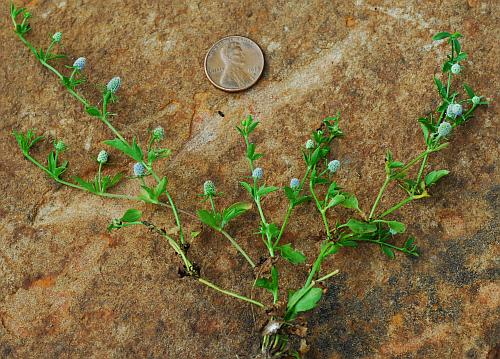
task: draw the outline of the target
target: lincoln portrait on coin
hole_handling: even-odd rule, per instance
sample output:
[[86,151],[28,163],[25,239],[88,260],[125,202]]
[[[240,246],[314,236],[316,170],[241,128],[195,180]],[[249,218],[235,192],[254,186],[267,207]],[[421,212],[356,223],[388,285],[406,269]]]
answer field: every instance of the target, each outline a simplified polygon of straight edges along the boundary
[[244,87],[248,84],[253,81],[253,75],[244,67],[245,63],[245,59],[243,51],[240,44],[234,41],[230,41],[226,46],[221,48],[221,58],[224,64],[224,68],[221,77],[220,82],[222,86],[230,88],[239,88]]

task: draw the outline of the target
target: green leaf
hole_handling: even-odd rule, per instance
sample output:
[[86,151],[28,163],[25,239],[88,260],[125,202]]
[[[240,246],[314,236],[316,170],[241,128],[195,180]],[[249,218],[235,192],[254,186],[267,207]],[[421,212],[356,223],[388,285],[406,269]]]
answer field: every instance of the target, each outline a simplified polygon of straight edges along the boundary
[[278,298],[278,292],[279,288],[278,281],[278,271],[276,267],[272,265],[271,272],[271,280],[267,278],[260,278],[255,282],[255,286],[269,290],[272,293],[274,301],[276,302]]
[[355,195],[351,194],[344,193],[345,199],[341,204],[342,206],[346,208],[360,210],[358,201]]
[[288,261],[293,264],[298,264],[303,263],[306,259],[306,258],[303,253],[294,249],[290,243],[283,245],[277,247],[277,248],[280,252],[281,256]]
[[210,212],[206,210],[198,210],[197,212],[198,216],[203,223],[218,231],[221,229],[218,222],[216,217]]
[[243,181],[239,183],[243,186],[242,187],[246,189],[252,197],[253,198],[254,196],[253,191],[253,187],[248,183]]
[[449,171],[447,170],[437,170],[431,172],[425,176],[425,182],[427,186],[430,186],[436,183],[437,182],[443,177],[449,174]]
[[395,257],[394,251],[389,247],[382,244],[381,243],[381,248],[383,253],[387,255],[390,259],[394,259]]
[[446,90],[444,86],[440,80],[436,77],[434,77],[434,81],[438,90],[438,91],[440,95],[443,99],[447,99]]
[[435,41],[440,40],[447,38],[451,36],[451,34],[447,32],[440,32],[436,34],[431,38]]
[[471,87],[464,83],[463,86],[465,90],[469,96],[471,98],[472,98],[476,95],[475,94]]
[[455,38],[452,40],[455,48],[456,53],[458,53],[458,55],[461,51],[461,46],[459,41]]
[[352,232],[357,233],[371,233],[377,231],[377,227],[376,225],[372,223],[368,223],[353,219],[350,219],[347,223],[341,226],[339,226],[339,228],[344,227],[346,226],[350,228]]
[[268,194],[278,190],[280,188],[273,186],[268,187],[262,186],[258,189],[257,194],[259,197],[263,197]]
[[141,217],[142,216],[142,212],[140,210],[134,209],[128,209],[121,218],[120,220],[123,222],[128,222],[126,223],[134,222],[138,221]]
[[143,154],[141,149],[136,142],[135,136],[133,140],[132,146],[127,143],[127,142],[120,139],[116,138],[112,140],[108,140],[104,141],[104,143],[122,152],[128,156],[132,158],[138,162],[143,162]]
[[77,176],[74,179],[79,185],[83,187],[90,192],[94,193],[98,191],[97,190],[95,187],[93,182],[87,181]]
[[398,233],[404,233],[406,229],[406,227],[404,223],[396,221],[387,221],[385,222],[389,227],[389,228]]
[[330,200],[328,204],[328,208],[336,206],[342,203],[346,198],[345,196],[341,194],[337,194]]
[[222,214],[222,218],[223,218],[221,227],[222,226],[223,228],[229,221],[238,216],[244,213],[250,209],[252,208],[252,204],[243,202],[238,202],[233,204],[224,210]]
[[456,62],[459,62],[464,60],[468,58],[467,53],[463,52],[459,54],[455,59]]
[[285,320],[291,320],[296,317],[297,313],[307,311],[315,308],[317,304],[321,298],[322,294],[322,290],[316,287],[314,288],[303,288],[297,291],[290,295],[288,299],[287,312],[285,316]]
[[307,195],[306,196],[302,196],[298,198],[292,203],[294,207],[300,204],[311,200],[311,196]]
[[271,291],[272,291],[272,283],[269,279],[265,278],[258,278],[255,283],[255,286],[261,288],[267,289]]
[[160,196],[166,191],[167,183],[167,178],[165,177],[163,177],[158,183],[155,189],[156,200],[157,198],[158,200]]

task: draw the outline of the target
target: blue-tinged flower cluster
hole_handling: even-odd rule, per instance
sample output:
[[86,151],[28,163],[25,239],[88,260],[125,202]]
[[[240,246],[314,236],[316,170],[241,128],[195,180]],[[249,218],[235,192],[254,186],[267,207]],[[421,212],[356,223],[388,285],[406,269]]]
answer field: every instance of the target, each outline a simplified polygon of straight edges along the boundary
[[209,196],[214,196],[216,193],[216,189],[214,184],[211,180],[207,180],[206,182],[205,180],[203,187],[204,191],[204,195]]
[[113,93],[113,94],[117,92],[121,85],[121,81],[120,77],[113,77],[108,83],[106,87],[109,92]]
[[328,170],[332,173],[335,173],[340,167],[340,161],[338,160],[333,160],[329,162],[327,166]]
[[107,152],[105,150],[101,150],[98,155],[97,158],[97,162],[100,164],[105,164],[108,160],[109,157]]
[[59,43],[61,41],[62,37],[62,33],[61,32],[57,32],[53,34],[52,39],[55,43]]
[[258,167],[254,169],[252,173],[252,177],[256,179],[262,179],[263,177],[263,169],[259,167]]
[[86,64],[86,58],[84,57],[78,57],[80,58],[76,59],[73,65],[74,68],[76,68],[81,71],[83,70]]
[[454,119],[455,118],[461,115],[463,111],[462,105],[457,103],[452,103],[448,105],[446,112],[447,116]]
[[135,176],[140,177],[144,176],[146,172],[146,168],[145,167],[142,163],[138,162],[136,163],[135,163],[133,167],[133,171]]
[[449,135],[451,133],[452,129],[452,125],[449,123],[445,121],[443,121],[439,126],[437,131],[439,136],[441,137],[445,137]]

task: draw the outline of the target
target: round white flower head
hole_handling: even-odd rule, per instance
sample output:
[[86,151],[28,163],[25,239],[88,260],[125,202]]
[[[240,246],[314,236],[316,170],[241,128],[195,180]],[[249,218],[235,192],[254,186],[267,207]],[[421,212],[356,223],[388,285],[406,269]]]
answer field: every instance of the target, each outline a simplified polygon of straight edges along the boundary
[[313,149],[315,146],[315,144],[313,140],[312,139],[308,139],[305,145],[306,150],[307,149]]
[[97,162],[100,164],[105,164],[108,160],[109,157],[107,152],[105,150],[101,150],[98,155],[97,158]]
[[115,93],[117,92],[121,85],[121,81],[120,77],[113,77],[108,83],[106,87],[107,87],[107,90],[114,94]]
[[457,103],[458,104],[453,104],[452,110],[455,115],[455,116],[459,116],[461,115],[463,110],[462,105]]
[[336,160],[333,160],[329,162],[327,168],[328,166],[328,170],[332,173],[334,173],[339,169],[340,165],[340,161]]
[[252,173],[252,177],[258,179],[262,179],[263,177],[263,172],[262,168],[258,167],[254,169]]
[[145,166],[142,163],[138,162],[136,163],[135,163],[133,167],[133,171],[135,176],[140,177],[144,176],[146,170]]
[[450,134],[450,133],[452,130],[452,125],[449,123],[445,121],[443,121],[439,126],[437,131],[440,137],[445,137]]
[[165,132],[163,127],[159,126],[153,130],[153,138],[156,140],[163,140],[165,135]]
[[214,196],[216,193],[216,189],[214,183],[210,180],[206,180],[208,181],[205,181],[203,187],[205,196]]
[[297,178],[292,178],[290,182],[290,187],[293,189],[297,189],[300,185],[300,180]]
[[67,148],[67,147],[63,141],[59,140],[54,142],[54,148],[59,152],[65,151]]
[[463,110],[462,105],[460,104],[454,103],[452,103],[448,105],[446,112],[447,116],[451,118],[454,118],[461,115]]
[[459,74],[461,70],[461,66],[457,63],[456,63],[451,66],[451,72],[456,75],[457,74]]
[[83,70],[86,64],[86,58],[84,57],[80,57],[74,62],[73,67],[74,67],[81,71]]
[[394,234],[395,236],[398,232],[391,228],[390,227],[389,232],[390,234],[394,236]]
[[475,105],[478,105],[481,100],[482,99],[478,96],[474,96],[472,99],[472,103]]
[[61,41],[62,37],[62,33],[61,32],[57,32],[53,34],[52,39],[55,43],[59,43]]

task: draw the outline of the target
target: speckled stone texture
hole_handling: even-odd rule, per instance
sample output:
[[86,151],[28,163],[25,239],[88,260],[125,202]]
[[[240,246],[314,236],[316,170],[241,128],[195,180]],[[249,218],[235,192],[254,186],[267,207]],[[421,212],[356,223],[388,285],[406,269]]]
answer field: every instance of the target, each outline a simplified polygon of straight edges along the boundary
[[[87,57],[90,82],[104,84],[115,75],[123,78],[113,122],[129,139],[135,134],[144,140],[148,130],[162,124],[166,129],[168,144],[175,154],[160,166],[180,207],[195,212],[204,180],[210,177],[225,194],[222,204],[248,199],[238,181],[247,175],[244,147],[233,126],[250,112],[263,122],[253,138],[265,156],[260,162],[269,184],[284,185],[304,170],[299,149],[324,116],[341,111],[345,137],[333,144],[333,154],[344,163],[337,182],[357,194],[362,208],[369,208],[383,179],[384,150],[391,148],[397,158],[408,159],[424,147],[416,119],[434,109],[438,100],[432,79],[446,55],[447,45],[430,41],[436,31],[461,31],[464,35],[463,48],[470,54],[461,77],[481,94],[494,99],[499,94],[499,2],[495,1],[278,1],[70,1],[33,1],[26,4],[34,15],[30,40],[38,46],[48,44],[49,33],[63,31],[63,48],[72,61],[81,55]],[[177,278],[178,259],[163,240],[138,228],[107,234],[105,225],[132,205],[143,210],[148,218],[170,229],[174,220],[166,211],[139,204],[104,199],[56,185],[21,156],[10,133],[15,129],[35,128],[50,137],[64,138],[69,147],[70,169],[67,178],[78,174],[89,178],[97,168],[93,159],[111,134],[102,124],[84,114],[80,105],[63,90],[55,77],[40,66],[11,30],[7,1],[2,1],[0,22],[1,214],[0,235],[0,358],[247,358],[257,354],[261,316],[254,319],[248,305],[223,296],[191,280]],[[487,109],[480,109],[475,119],[455,132],[450,148],[432,157],[430,169],[448,168],[452,174],[432,189],[432,197],[410,205],[398,213],[418,240],[422,256],[416,260],[399,254],[396,261],[387,260],[374,246],[343,250],[329,260],[324,270],[340,269],[341,274],[332,279],[318,309],[307,315],[309,351],[305,358],[499,358],[498,226],[499,222],[498,108],[495,102]],[[262,46],[267,60],[263,78],[249,91],[232,95],[213,88],[205,77],[202,66],[205,53],[213,42],[229,34],[247,35]],[[224,287],[249,294],[253,277],[247,266],[225,239],[205,228],[189,253],[201,265],[203,275]],[[311,264],[324,232],[312,204],[301,207],[292,218],[284,240],[303,250]],[[237,220],[229,229],[255,259],[265,252],[255,232],[259,220],[254,212]],[[284,265],[282,291],[304,282],[308,268]],[[287,203],[282,194],[272,194],[263,204],[273,221],[281,222]],[[131,162],[113,152],[108,172],[130,171]],[[114,192],[136,194],[137,183],[130,181],[117,187]],[[99,91],[87,84],[82,92],[94,102],[99,101]],[[51,143],[41,144],[33,154],[44,159]],[[393,201],[402,198],[397,188],[390,187]],[[186,218],[190,229],[200,229],[199,224]],[[392,202],[387,195],[380,206],[387,208]],[[266,302],[270,298],[259,292],[257,298]],[[337,217],[346,219],[347,211],[339,211]]]

